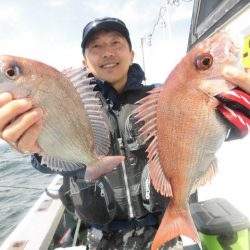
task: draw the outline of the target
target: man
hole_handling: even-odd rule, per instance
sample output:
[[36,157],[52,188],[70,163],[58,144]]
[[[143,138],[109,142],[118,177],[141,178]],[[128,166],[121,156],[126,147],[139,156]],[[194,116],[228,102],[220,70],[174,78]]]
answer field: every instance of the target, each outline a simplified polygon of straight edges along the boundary
[[[61,190],[61,198],[69,210],[74,211],[90,226],[88,237],[88,248],[93,249],[149,249],[161,218],[162,213],[167,205],[167,200],[154,191],[153,186],[148,186],[148,178],[147,160],[145,151],[146,147],[138,139],[138,128],[131,113],[135,106],[135,102],[144,97],[147,91],[155,87],[154,85],[146,86],[142,84],[144,73],[138,64],[133,63],[134,54],[129,34],[125,24],[121,20],[114,18],[104,18],[95,20],[87,24],[83,31],[83,36],[81,45],[83,54],[83,63],[91,72],[90,76],[95,76],[89,84],[96,84],[96,90],[100,91],[106,100],[112,127],[110,131],[112,138],[112,146],[110,154],[122,154],[126,156],[125,164],[101,178],[94,184],[84,182],[84,171],[64,172],[64,184]],[[9,93],[0,94],[0,133],[2,138],[11,144],[18,150],[22,152],[34,152],[32,159],[33,166],[43,172],[52,172],[45,166],[40,164],[41,159],[39,155],[40,149],[36,142],[42,127],[42,110],[38,108],[33,108],[30,99],[15,100]],[[236,84],[250,94],[250,75],[244,72],[239,72],[232,68],[226,68],[224,72],[225,77]],[[221,113],[233,124],[234,130],[242,133],[234,137],[247,134],[246,129],[238,127],[233,117],[228,116],[227,110],[221,109]],[[182,244],[175,238],[161,249],[177,249]],[[240,108],[239,115],[247,121],[246,113],[242,113]],[[71,197],[67,196],[68,191],[71,192]],[[225,95],[224,99],[231,98]]]

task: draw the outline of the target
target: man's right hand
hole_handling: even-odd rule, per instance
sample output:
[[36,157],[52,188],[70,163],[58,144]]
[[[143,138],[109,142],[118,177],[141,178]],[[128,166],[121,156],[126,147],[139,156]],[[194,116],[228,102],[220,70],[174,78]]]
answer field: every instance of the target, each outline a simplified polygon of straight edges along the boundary
[[43,112],[41,108],[32,108],[32,103],[29,98],[19,99],[14,99],[11,94],[7,93],[0,93],[0,137],[7,142],[17,150],[22,153],[38,153],[42,150],[37,143],[37,139],[41,131],[42,125],[42,120]]

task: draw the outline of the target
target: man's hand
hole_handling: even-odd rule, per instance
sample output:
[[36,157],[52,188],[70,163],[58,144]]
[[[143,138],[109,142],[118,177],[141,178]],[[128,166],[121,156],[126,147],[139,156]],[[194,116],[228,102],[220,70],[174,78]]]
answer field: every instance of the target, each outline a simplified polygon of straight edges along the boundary
[[17,150],[22,153],[39,153],[41,150],[36,142],[39,135],[41,131],[42,125],[41,119],[43,115],[42,108],[32,108],[32,104],[30,99],[26,98],[22,99],[15,99],[8,93],[0,93],[0,137],[7,142]]
[[240,88],[246,92],[246,93],[250,94],[250,69],[244,71],[240,71],[233,67],[229,66],[224,68],[223,74],[226,79],[235,84]]
[[218,107],[219,111],[226,120],[230,123],[231,127],[231,131],[229,135],[228,140],[244,138],[249,132],[250,128],[250,71],[239,71],[238,69],[231,67],[225,67],[223,73],[224,77],[231,82],[238,86],[238,87],[230,91],[221,94],[216,97],[223,103]]

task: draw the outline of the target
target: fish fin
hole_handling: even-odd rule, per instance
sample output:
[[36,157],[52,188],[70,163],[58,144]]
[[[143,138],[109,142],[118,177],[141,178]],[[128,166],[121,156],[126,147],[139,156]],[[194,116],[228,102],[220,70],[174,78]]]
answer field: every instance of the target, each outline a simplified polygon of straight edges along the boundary
[[158,88],[154,88],[153,90],[149,91],[149,95],[143,98],[136,103],[136,104],[140,104],[133,112],[134,115],[135,113],[135,118],[138,119],[138,124],[141,120],[145,122],[143,126],[140,129],[140,137],[144,137],[147,139],[143,140],[146,142],[153,137],[155,137],[155,132],[157,128],[156,119],[156,115],[159,97],[160,94],[162,89],[161,87]]
[[151,250],[155,250],[165,243],[181,235],[184,235],[190,238],[196,242],[197,242],[201,250],[201,244],[198,233],[195,226],[192,218],[190,212],[189,207],[187,206],[180,210],[181,209],[175,209],[172,200],[171,200],[167,208],[163,217],[160,225],[157,231],[152,244]]
[[47,155],[43,155],[45,156],[42,156],[41,165],[46,164],[46,166],[52,170],[59,172],[64,171],[73,171],[79,169],[84,168],[84,166],[83,164],[70,161],[64,160],[59,159],[52,156]]
[[168,196],[172,196],[172,189],[170,183],[164,173],[164,171],[160,164],[157,146],[157,136],[155,136],[155,137],[152,141],[147,149],[148,154],[150,175],[152,180],[152,183],[157,192],[159,192],[162,194],[160,195]]
[[140,106],[136,108],[134,112],[137,119],[139,119],[138,122],[143,121],[145,122],[141,128],[139,132],[141,137],[145,137],[144,142],[146,142],[153,138],[147,149],[148,154],[150,174],[152,181],[153,185],[158,192],[165,196],[172,196],[172,191],[171,186],[164,173],[163,169],[160,164],[158,152],[158,145],[156,133],[157,127],[157,122],[156,115],[159,97],[162,89],[161,87],[149,91],[149,95],[145,97],[137,102]]
[[92,182],[99,178],[101,176],[107,173],[112,171],[114,169],[124,160],[124,156],[107,156],[101,158],[90,165],[87,166],[85,174],[85,181],[90,182]]
[[95,84],[90,84],[90,78],[87,77],[89,73],[86,69],[82,68],[72,69],[64,70],[64,73],[68,78],[76,89],[76,90],[79,95],[87,113],[93,130],[94,140],[95,140],[96,152],[98,156],[107,155],[109,151],[110,145],[110,133],[109,129],[110,123],[107,113],[107,108],[103,106],[105,106],[106,102],[99,91],[94,91]]
[[191,193],[194,193],[199,187],[203,186],[208,182],[210,182],[217,172],[218,171],[217,160],[218,159],[213,159],[213,160],[210,165],[209,167],[202,177],[194,184],[192,188]]

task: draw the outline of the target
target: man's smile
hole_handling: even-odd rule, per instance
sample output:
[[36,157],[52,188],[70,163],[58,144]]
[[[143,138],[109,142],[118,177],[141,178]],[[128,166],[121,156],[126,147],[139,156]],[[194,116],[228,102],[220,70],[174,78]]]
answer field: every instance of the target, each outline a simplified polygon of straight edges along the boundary
[[116,67],[119,63],[109,63],[101,65],[101,68],[106,69],[112,68]]

